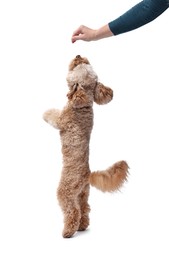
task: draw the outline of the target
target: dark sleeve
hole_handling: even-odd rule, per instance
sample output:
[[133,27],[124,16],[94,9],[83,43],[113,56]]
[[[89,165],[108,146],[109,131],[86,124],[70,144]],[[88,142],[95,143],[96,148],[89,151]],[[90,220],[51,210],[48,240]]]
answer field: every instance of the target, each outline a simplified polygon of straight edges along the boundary
[[108,24],[110,29],[114,35],[116,35],[131,31],[132,30],[136,29],[154,20],[155,19],[165,11],[169,6],[169,0],[143,0],[119,17]]

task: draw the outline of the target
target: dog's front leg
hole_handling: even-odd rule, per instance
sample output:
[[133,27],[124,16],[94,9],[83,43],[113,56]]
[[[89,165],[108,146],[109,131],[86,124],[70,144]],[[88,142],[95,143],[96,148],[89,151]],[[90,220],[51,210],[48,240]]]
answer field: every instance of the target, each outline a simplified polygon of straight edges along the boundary
[[60,119],[61,111],[57,109],[49,109],[51,110],[47,110],[43,115],[43,118],[44,120],[55,128],[60,129]]

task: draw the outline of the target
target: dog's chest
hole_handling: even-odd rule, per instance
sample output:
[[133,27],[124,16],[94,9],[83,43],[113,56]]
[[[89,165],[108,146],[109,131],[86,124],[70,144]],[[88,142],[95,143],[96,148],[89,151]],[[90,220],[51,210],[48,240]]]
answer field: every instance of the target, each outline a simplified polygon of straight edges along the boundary
[[72,111],[71,116],[69,113],[69,116],[66,121],[66,126],[63,131],[62,129],[60,132],[60,135],[62,143],[62,145],[77,146],[87,143],[89,143],[91,133],[93,126],[93,113],[92,109],[80,109],[76,111]]

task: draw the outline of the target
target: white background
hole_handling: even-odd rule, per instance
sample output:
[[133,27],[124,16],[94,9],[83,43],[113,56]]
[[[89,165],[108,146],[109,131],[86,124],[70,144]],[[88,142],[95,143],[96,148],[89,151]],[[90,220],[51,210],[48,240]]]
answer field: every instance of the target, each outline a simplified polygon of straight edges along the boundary
[[[84,2],[75,0],[69,1],[35,0],[15,1],[1,0],[0,5],[0,157],[0,255],[1,260],[12,259],[33,260],[38,259],[51,260],[68,258],[72,260],[93,258],[98,259],[132,260],[155,259],[169,260],[168,242],[169,238],[168,210],[169,200],[168,178],[169,172],[169,126],[168,122],[169,98],[168,60],[169,56],[168,10],[153,22],[135,31],[96,42],[81,42],[71,43],[71,36],[73,32],[81,23],[93,28],[98,28],[112,20],[136,3],[136,0],[119,1],[115,0],[96,1],[86,0]],[[124,186],[120,193],[110,194],[104,194],[92,187],[90,192],[91,222],[88,231],[76,235],[70,239],[62,239],[63,217],[55,195],[60,176],[62,165],[62,159],[59,133],[42,120],[42,115],[44,111],[52,107],[60,108],[65,105],[67,89],[66,78],[69,62],[77,54],[88,57],[101,82],[110,87],[114,90],[114,98],[112,102],[104,106],[94,105],[95,118],[90,147],[90,164],[91,170],[100,170],[106,168],[116,161],[123,159],[127,161],[130,167],[130,174],[128,183]]]

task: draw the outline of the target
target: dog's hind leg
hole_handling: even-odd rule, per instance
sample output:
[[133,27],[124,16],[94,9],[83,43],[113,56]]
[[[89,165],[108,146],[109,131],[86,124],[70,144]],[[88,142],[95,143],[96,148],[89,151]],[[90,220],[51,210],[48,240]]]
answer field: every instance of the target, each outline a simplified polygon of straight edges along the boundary
[[81,212],[81,217],[78,229],[78,231],[82,231],[86,230],[89,225],[89,217],[90,207],[88,203],[89,191],[89,184],[87,184],[79,195],[78,198],[79,203]]
[[81,217],[81,214],[79,205],[77,200],[77,196],[71,194],[71,196],[68,196],[65,191],[61,188],[59,188],[57,192],[57,194],[58,200],[63,212],[64,218],[64,228],[62,234],[64,238],[68,238],[72,237],[77,230],[78,230]]
[[80,219],[80,210],[73,202],[72,205],[70,207],[69,206],[65,212],[64,210],[64,228],[62,234],[64,238],[68,238],[72,237],[77,230],[78,230]]

